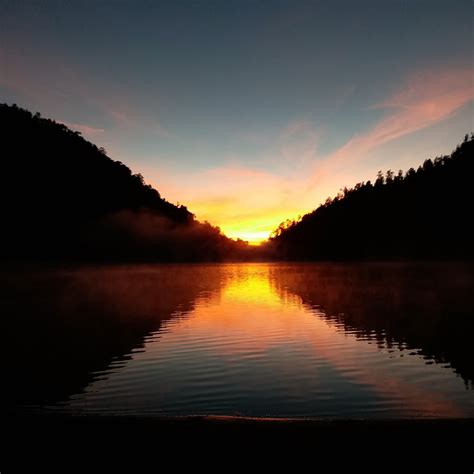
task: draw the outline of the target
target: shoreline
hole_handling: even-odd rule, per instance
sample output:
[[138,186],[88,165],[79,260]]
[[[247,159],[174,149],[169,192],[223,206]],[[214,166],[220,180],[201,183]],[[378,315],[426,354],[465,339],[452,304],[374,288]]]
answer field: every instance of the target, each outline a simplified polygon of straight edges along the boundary
[[13,412],[8,414],[6,418],[10,426],[19,425],[41,426],[67,423],[70,426],[100,426],[104,427],[113,426],[126,426],[139,425],[145,427],[162,426],[186,429],[190,427],[198,426],[202,428],[219,429],[242,427],[260,427],[272,429],[287,428],[302,430],[308,429],[313,430],[359,430],[422,429],[439,428],[469,430],[474,436],[474,417],[458,418],[335,418],[300,417],[252,416],[240,415],[164,415],[104,414],[83,414],[79,413],[43,412]]
[[425,468],[431,464],[437,472],[440,462],[447,463],[450,472],[472,472],[472,440],[474,436],[474,418],[369,420],[365,419],[309,419],[226,416],[190,416],[156,417],[46,414],[34,415],[18,414],[10,417],[3,426],[6,439],[3,446],[6,462],[17,468],[22,464],[44,465],[48,469],[58,463],[61,470],[78,462],[87,466],[81,472],[88,472],[103,464],[109,473],[111,466],[122,468],[128,464],[133,466],[132,472],[146,472],[144,466],[154,465],[162,458],[190,467],[214,465],[221,472],[235,462],[255,466],[255,460],[267,467],[269,463],[279,465],[283,461],[290,462],[294,473],[295,464],[311,462],[320,467],[323,458],[336,465],[347,464],[353,469],[358,465],[366,472],[381,472],[378,460],[389,467],[400,462],[404,470],[421,462]]

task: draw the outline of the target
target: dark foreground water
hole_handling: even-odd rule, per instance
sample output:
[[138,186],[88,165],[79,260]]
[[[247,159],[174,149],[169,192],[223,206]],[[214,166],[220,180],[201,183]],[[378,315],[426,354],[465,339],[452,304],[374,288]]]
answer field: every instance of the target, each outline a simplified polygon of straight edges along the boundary
[[3,386],[15,410],[39,410],[85,414],[182,415],[209,414],[287,417],[374,418],[474,417],[474,358],[473,354],[474,306],[474,266],[465,264],[370,264],[246,264],[110,266],[81,268],[4,270],[1,275],[2,338],[8,360]]

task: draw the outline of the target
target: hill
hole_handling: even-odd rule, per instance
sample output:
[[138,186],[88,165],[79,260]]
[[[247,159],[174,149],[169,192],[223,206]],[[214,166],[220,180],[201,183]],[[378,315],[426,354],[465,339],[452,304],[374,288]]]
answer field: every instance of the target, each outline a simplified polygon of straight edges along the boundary
[[329,199],[315,210],[305,215],[300,220],[283,222],[273,234],[270,244],[279,258],[295,260],[352,259],[388,259],[409,258],[432,259],[462,259],[474,257],[474,231],[472,226],[473,200],[472,181],[474,174],[474,137],[466,135],[464,142],[455,149],[450,156],[443,156],[427,160],[416,170],[412,168],[404,174],[401,170],[396,174],[390,170],[384,175],[380,171],[374,183],[368,182],[359,183],[349,189],[345,188],[333,199]]
[[133,174],[127,166],[108,157],[106,151],[85,140],[79,132],[72,131],[65,125],[29,112],[14,105],[0,104],[0,139],[1,143],[0,206],[2,217],[2,231],[0,239],[0,256],[4,258],[38,259],[97,259],[112,260],[141,259],[163,261],[182,261],[219,260],[225,257],[236,257],[248,249],[244,242],[231,240],[210,224],[198,222],[185,206],[176,206],[162,198],[157,190],[146,184],[140,174]]

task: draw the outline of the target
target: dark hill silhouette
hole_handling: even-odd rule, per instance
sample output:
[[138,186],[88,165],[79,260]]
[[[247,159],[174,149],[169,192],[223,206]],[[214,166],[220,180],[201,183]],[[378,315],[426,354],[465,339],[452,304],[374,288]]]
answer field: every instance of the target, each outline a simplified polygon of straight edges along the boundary
[[176,206],[163,199],[157,191],[145,183],[141,174],[133,174],[127,166],[108,157],[106,151],[85,140],[79,132],[72,131],[65,125],[29,112],[14,105],[0,104],[1,161],[0,190],[2,221],[0,253],[4,258],[41,259],[58,258],[81,259],[142,259],[164,261],[220,260],[225,257],[239,257],[249,249],[244,242],[231,240],[222,234],[219,229],[207,223],[199,223],[185,206]]
[[418,258],[429,259],[472,259],[474,255],[474,231],[472,225],[472,215],[474,207],[472,184],[474,173],[474,137],[466,135],[463,143],[450,155],[427,160],[417,170],[411,169],[405,174],[400,170],[396,175],[390,169],[384,176],[380,171],[375,182],[359,183],[350,189],[344,188],[335,199],[329,199],[315,210],[296,221],[288,221],[280,225],[271,238],[269,244],[279,258],[295,260]]

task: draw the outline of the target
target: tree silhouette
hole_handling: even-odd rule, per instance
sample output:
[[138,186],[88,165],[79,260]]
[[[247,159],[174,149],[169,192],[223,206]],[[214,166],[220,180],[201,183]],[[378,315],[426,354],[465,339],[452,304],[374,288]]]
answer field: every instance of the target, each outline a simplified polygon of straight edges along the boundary
[[300,260],[327,259],[384,259],[388,258],[463,259],[474,257],[474,233],[471,223],[474,202],[472,188],[472,181],[474,174],[474,140],[472,134],[465,136],[463,143],[456,148],[451,155],[426,160],[416,171],[411,167],[404,176],[401,169],[396,176],[391,169],[384,174],[379,170],[374,185],[369,181],[356,184],[352,189],[344,188],[334,199],[328,198],[325,203],[312,212],[293,222],[281,224],[274,232],[270,244],[279,258]]

